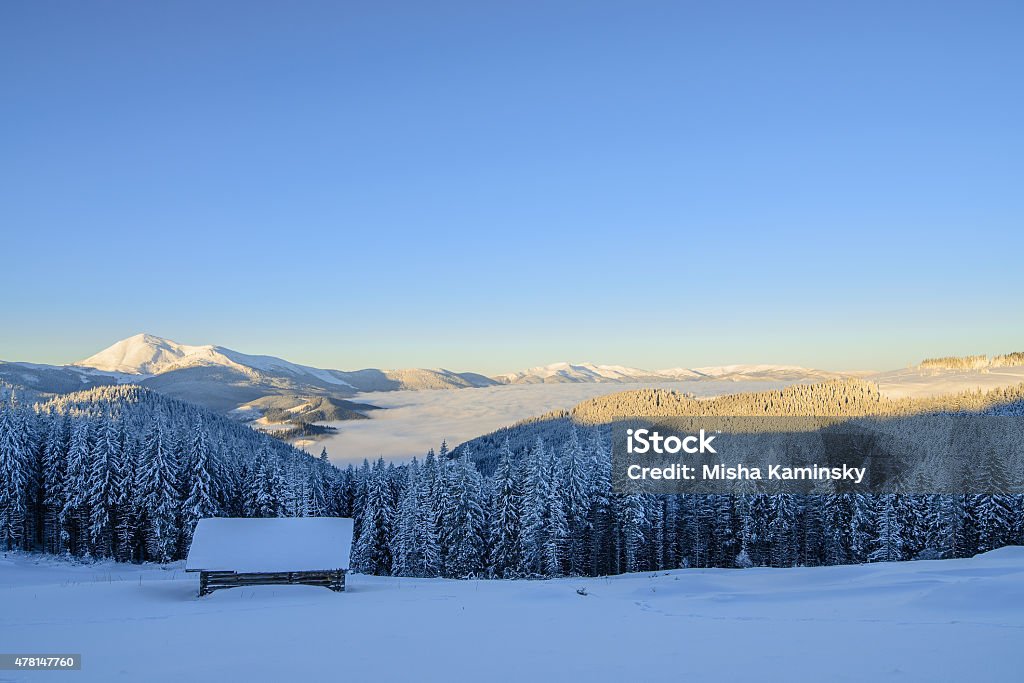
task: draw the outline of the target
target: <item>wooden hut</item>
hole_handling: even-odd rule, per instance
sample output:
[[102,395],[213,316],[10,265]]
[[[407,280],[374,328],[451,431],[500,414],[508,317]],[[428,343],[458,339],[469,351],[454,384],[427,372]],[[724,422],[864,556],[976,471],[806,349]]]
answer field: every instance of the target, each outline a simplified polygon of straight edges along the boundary
[[276,585],[306,585],[323,586],[335,591],[344,591],[353,534],[353,520],[345,518],[321,518],[209,518],[198,521],[187,557],[185,571],[200,573],[199,596],[205,596],[220,588],[269,584]]

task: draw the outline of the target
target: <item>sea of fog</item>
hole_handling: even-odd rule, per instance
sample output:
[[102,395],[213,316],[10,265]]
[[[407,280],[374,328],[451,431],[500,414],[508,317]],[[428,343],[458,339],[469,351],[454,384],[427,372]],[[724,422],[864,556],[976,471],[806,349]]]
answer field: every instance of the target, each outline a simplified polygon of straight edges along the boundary
[[358,394],[352,400],[376,405],[382,409],[370,412],[371,419],[328,423],[338,432],[316,442],[304,441],[296,444],[315,454],[325,447],[332,462],[340,465],[383,456],[386,460],[402,461],[424,455],[429,448],[437,448],[443,438],[451,446],[530,417],[534,417],[556,409],[567,409],[586,399],[618,392],[646,388],[674,389],[705,397],[740,391],[777,389],[792,383],[779,381],[736,382],[732,381],[677,382],[634,384],[555,384],[509,385],[473,389],[373,392]]

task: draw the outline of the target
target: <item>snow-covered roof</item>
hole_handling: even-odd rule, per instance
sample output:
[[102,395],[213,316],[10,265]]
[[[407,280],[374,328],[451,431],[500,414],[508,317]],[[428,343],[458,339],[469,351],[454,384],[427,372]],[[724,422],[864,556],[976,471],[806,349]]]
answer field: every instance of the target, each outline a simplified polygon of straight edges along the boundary
[[276,572],[348,569],[353,533],[353,520],[346,518],[309,518],[211,518],[199,520],[186,561],[186,571]]

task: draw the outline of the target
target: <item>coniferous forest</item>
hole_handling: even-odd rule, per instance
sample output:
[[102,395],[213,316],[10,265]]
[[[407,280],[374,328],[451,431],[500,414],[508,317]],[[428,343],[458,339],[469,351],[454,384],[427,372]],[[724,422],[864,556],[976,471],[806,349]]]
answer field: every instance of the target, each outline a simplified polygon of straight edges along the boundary
[[[117,386],[64,395],[29,407],[9,398],[0,409],[0,548],[40,551],[77,557],[166,562],[185,556],[196,520],[209,516],[342,516],[355,518],[354,571],[424,577],[541,577],[608,574],[686,567],[804,566],[969,556],[1004,545],[1024,543],[1024,499],[1020,472],[994,471],[987,474],[1017,493],[1002,495],[943,496],[835,494],[807,495],[658,495],[613,493],[606,429],[566,418],[526,423],[464,445],[450,453],[446,445],[409,464],[365,463],[341,469],[229,419],[136,386]],[[817,393],[830,403],[861,405],[865,382],[820,384]],[[797,396],[799,410],[811,409],[816,389],[807,386],[757,395],[792,410]],[[1020,391],[958,401],[973,408],[1019,410]]]

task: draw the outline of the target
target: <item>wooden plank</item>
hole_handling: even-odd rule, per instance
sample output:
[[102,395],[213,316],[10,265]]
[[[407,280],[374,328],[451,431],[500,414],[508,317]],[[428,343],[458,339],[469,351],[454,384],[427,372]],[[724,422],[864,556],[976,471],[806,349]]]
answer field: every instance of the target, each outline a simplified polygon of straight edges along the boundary
[[237,573],[228,571],[200,571],[200,595],[207,595],[218,589],[262,585],[300,585],[323,586],[333,591],[340,592],[345,590],[345,570],[319,570],[292,572]]

